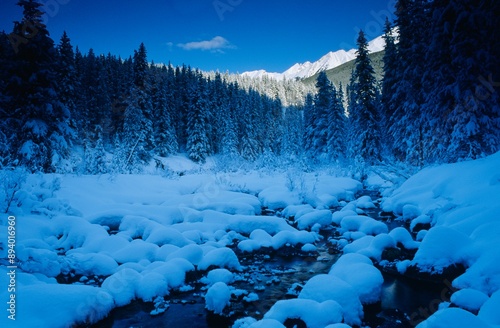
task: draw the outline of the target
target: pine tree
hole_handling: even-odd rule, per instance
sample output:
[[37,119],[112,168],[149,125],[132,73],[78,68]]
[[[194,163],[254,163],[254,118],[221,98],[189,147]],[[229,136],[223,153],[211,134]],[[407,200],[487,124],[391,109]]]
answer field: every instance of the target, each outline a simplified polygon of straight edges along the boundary
[[103,174],[107,172],[107,166],[106,153],[104,148],[103,139],[102,129],[100,125],[97,125],[95,129],[94,134],[95,141],[93,143],[91,140],[87,139],[85,143],[85,151],[86,173],[94,175],[99,174]]
[[66,32],[64,32],[58,47],[58,58],[57,73],[60,99],[68,108],[72,113],[76,113],[76,105],[75,100],[78,89],[75,62],[75,55],[69,38]]
[[424,105],[422,89],[422,75],[425,71],[424,60],[429,38],[428,32],[429,28],[429,20],[426,0],[398,0],[396,7],[397,18],[396,23],[399,29],[398,58],[395,80],[398,81],[391,97],[389,109],[391,116],[389,120],[389,132],[393,141],[393,152],[397,159],[419,166],[423,165],[426,157],[424,137],[427,132],[426,127],[429,116]]
[[57,85],[56,64],[57,53],[46,27],[43,23],[41,4],[32,0],[22,0],[17,3],[23,8],[23,18],[21,22],[16,22],[13,31],[9,36],[15,50],[12,69],[10,73],[11,78],[6,87],[12,106],[8,115],[16,136],[13,142],[13,152],[19,163],[26,166],[29,170],[51,172],[64,170],[64,162],[69,156],[73,132],[69,125],[70,113],[68,109],[60,100],[58,94],[59,86]]
[[238,121],[240,122],[240,126],[239,130],[240,134],[240,141],[239,145],[240,151],[240,155],[245,159],[251,161],[255,160],[260,155],[261,151],[258,139],[259,128],[257,124],[256,118],[261,110],[261,100],[253,91],[246,95],[241,89],[239,92],[239,107],[240,109]]
[[314,132],[316,128],[316,115],[313,98],[312,94],[308,93],[305,98],[304,103],[304,110],[303,108],[304,116],[304,148],[307,152],[311,153],[314,145]]
[[331,159],[337,160],[345,157],[346,148],[345,145],[345,136],[344,132],[346,127],[346,120],[345,111],[342,102],[342,95],[337,92],[336,88],[332,84],[332,90],[329,108],[328,109],[328,124],[327,147],[327,153]]
[[382,140],[385,140],[383,147],[388,150],[391,150],[386,152],[391,154],[394,141],[389,132],[390,124],[390,118],[394,109],[392,98],[395,88],[398,82],[397,79],[397,74],[396,70],[398,69],[397,63],[398,59],[397,51],[397,47],[395,43],[395,37],[393,34],[393,28],[387,17],[386,19],[383,39],[384,37],[385,44],[383,62],[384,75],[382,80],[381,101],[382,110],[381,111],[381,136]]
[[374,163],[381,160],[380,151],[381,149],[380,144],[379,115],[379,106],[377,99],[376,81],[374,75],[374,71],[368,56],[367,41],[363,31],[360,31],[357,41],[358,47],[353,76],[352,97],[351,107],[349,109],[349,113],[354,135],[352,149],[367,163]]
[[315,126],[313,133],[313,140],[312,155],[316,157],[328,153],[327,147],[329,130],[330,126],[329,121],[329,114],[332,98],[333,90],[333,86],[326,74],[327,73],[323,71],[319,73],[316,82],[316,87],[318,91],[314,98]]
[[204,162],[209,155],[211,154],[210,143],[208,136],[208,109],[207,100],[208,94],[206,82],[199,72],[198,77],[190,84],[191,92],[191,103],[187,119],[187,141],[186,148],[188,155],[193,161],[200,162]]
[[239,108],[240,104],[238,94],[234,84],[226,85],[227,90],[225,102],[224,99],[221,104],[220,110],[223,116],[222,123],[223,123],[222,130],[222,136],[220,148],[222,154],[231,157],[236,157],[238,154],[238,139],[237,126],[235,122],[236,118],[235,117],[237,112],[239,112]]
[[160,156],[166,156],[177,153],[178,149],[178,144],[172,117],[173,115],[173,81],[167,71],[167,67],[163,67],[156,77],[156,85],[154,86],[153,97],[153,104],[155,116],[155,138],[156,146],[155,153]]
[[424,77],[424,83],[428,84],[426,102],[427,107],[432,114],[430,126],[431,130],[429,144],[436,144],[439,139],[439,147],[433,147],[433,159],[447,162],[460,160],[475,159],[494,152],[500,149],[499,97],[496,92],[491,93],[479,79],[490,74],[498,65],[498,55],[493,52],[488,40],[491,36],[490,24],[498,19],[494,14],[494,8],[499,6],[490,1],[444,1],[436,0],[432,5],[433,21],[431,51],[427,53],[428,73]]

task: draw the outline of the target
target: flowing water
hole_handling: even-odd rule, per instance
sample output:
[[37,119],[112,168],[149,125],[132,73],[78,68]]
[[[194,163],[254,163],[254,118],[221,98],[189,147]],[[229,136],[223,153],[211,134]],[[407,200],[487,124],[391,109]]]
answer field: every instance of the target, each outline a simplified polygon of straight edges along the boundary
[[[319,254],[312,256],[298,252],[293,249],[281,249],[277,252],[242,254],[235,251],[245,269],[231,285],[237,289],[257,293],[259,297],[258,301],[249,303],[242,300],[242,296],[231,301],[230,313],[225,317],[210,314],[205,309],[204,295],[207,287],[198,281],[199,277],[190,278],[188,282],[194,289],[188,292],[173,292],[162,305],[168,309],[163,313],[154,317],[149,313],[155,309],[154,304],[135,301],[128,305],[113,310],[107,318],[89,327],[111,327],[115,328],[144,327],[207,328],[220,328],[231,327],[236,319],[249,316],[260,319],[271,307],[278,300],[295,297],[307,280],[318,274],[327,273],[340,255],[327,240],[335,235],[335,228],[322,233],[325,238],[317,245]],[[382,289],[381,302],[365,307],[364,326],[375,327],[413,327],[438,309],[437,305],[442,301],[447,301],[450,291],[445,284],[429,285],[408,280],[402,277],[384,273],[384,283]],[[391,229],[402,224],[397,221],[379,217],[380,209],[376,208],[366,213],[372,217],[385,220]],[[376,199],[376,193],[364,192]]]

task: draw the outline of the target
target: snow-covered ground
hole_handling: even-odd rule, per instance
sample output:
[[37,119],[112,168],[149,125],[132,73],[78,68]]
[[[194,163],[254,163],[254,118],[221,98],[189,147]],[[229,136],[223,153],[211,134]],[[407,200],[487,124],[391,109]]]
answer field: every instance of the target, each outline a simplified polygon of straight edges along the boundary
[[[417,250],[414,259],[396,263],[402,273],[411,265],[428,272],[439,272],[453,264],[463,264],[468,270],[452,282],[456,290],[449,303],[440,304],[440,310],[419,326],[424,327],[493,327],[500,324],[500,153],[480,160],[424,169],[396,189],[384,190],[383,210],[394,212],[414,228],[419,223],[430,223],[432,229],[419,231],[416,239],[404,228],[388,229],[386,225],[363,214],[375,206],[368,196],[354,197],[363,184],[350,178],[332,176],[325,173],[286,173],[257,171],[227,173],[202,170],[178,157],[171,160],[172,172],[168,177],[157,175],[80,176],[68,175],[30,175],[12,203],[10,213],[15,219],[15,279],[9,276],[8,259],[8,213],[1,216],[0,299],[8,310],[8,300],[15,295],[15,323],[7,310],[0,318],[1,327],[67,327],[75,323],[96,322],[106,316],[113,308],[125,305],[136,299],[154,301],[175,291],[193,288],[186,283],[186,273],[196,270],[204,271],[202,282],[207,285],[205,295],[206,309],[220,314],[231,301],[231,295],[242,292],[232,286],[237,276],[247,268],[238,261],[237,252],[251,253],[263,248],[277,250],[294,245],[305,252],[315,252],[315,246],[321,239],[320,231],[334,224],[341,237],[333,241],[344,253],[327,273],[315,275],[305,283],[297,298],[277,301],[261,320],[249,317],[234,322],[234,328],[281,327],[287,318],[300,318],[310,327],[343,327],[363,324],[363,305],[379,301],[383,277],[373,263],[381,260],[384,249],[398,245]],[[247,302],[258,302],[260,292],[256,289],[245,294]],[[263,215],[262,208],[279,211],[279,215]],[[57,281],[63,276],[73,280],[64,284]],[[15,281],[15,294],[7,289]],[[372,177],[369,181],[384,182]],[[330,208],[340,209],[332,214]]]

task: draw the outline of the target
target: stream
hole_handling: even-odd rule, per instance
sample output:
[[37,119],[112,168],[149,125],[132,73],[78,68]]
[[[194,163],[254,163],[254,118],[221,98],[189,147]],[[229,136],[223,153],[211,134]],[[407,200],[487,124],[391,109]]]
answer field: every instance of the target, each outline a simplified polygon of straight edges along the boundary
[[[156,306],[151,302],[134,301],[129,305],[112,310],[108,317],[93,325],[82,325],[78,327],[107,327],[111,328],[150,327],[199,328],[230,328],[237,319],[250,316],[260,320],[276,301],[295,297],[307,280],[318,274],[327,273],[341,254],[327,239],[335,238],[336,228],[321,232],[324,238],[316,244],[318,253],[304,254],[291,247],[285,247],[277,251],[257,252],[244,254],[233,248],[244,268],[243,272],[235,275],[237,280],[229,285],[241,291],[243,295],[233,298],[226,316],[214,315],[205,310],[205,301],[203,297],[206,291],[206,285],[198,281],[203,276],[196,272],[186,278],[186,285],[193,286],[192,290],[184,292],[174,291]],[[448,300],[449,292],[445,284],[429,284],[421,283],[382,271],[384,279],[380,303],[364,306],[365,316],[363,326],[376,327],[413,327],[437,310],[437,306],[440,302]],[[403,224],[399,221],[388,218],[380,217],[379,203],[374,201],[377,207],[365,213],[373,218],[383,220],[392,229]],[[254,302],[245,302],[242,297],[252,291],[258,295],[259,300]],[[153,316],[149,313],[157,308],[166,308],[162,314]],[[363,194],[371,196],[375,200],[378,196],[374,193],[368,192]]]

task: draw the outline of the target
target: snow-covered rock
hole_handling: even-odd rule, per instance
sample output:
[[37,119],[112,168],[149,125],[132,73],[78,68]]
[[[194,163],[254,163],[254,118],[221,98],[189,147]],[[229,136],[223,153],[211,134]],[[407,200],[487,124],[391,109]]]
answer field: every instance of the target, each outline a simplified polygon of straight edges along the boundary
[[206,310],[212,311],[216,314],[222,314],[224,309],[230,302],[231,296],[231,292],[229,288],[225,283],[221,282],[217,282],[210,287],[207,292],[205,296]]

